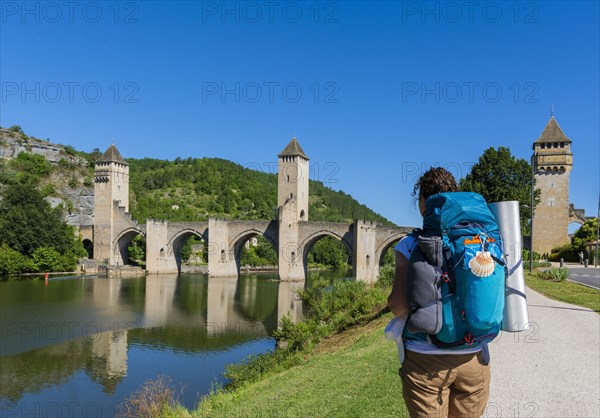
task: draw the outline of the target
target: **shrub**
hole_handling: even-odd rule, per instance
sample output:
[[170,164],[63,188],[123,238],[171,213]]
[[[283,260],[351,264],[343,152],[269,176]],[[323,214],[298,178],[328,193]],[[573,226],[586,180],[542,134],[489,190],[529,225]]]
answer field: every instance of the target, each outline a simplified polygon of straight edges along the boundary
[[28,174],[37,178],[46,176],[50,174],[52,170],[52,165],[41,155],[33,154],[26,152],[20,152],[15,159],[11,161],[12,167],[21,173]]
[[42,187],[40,191],[43,196],[51,196],[56,194],[56,190],[54,185],[55,184],[49,183]]
[[274,336],[288,351],[300,351],[312,349],[325,334],[329,329],[329,327],[324,327],[325,323],[321,323],[313,319],[302,322],[294,323],[287,315],[280,320],[279,329],[274,332]]
[[74,189],[78,187],[79,186],[79,182],[77,178],[75,176],[71,176],[71,177],[68,183],[68,187]]
[[[522,252],[522,260],[525,262],[530,260],[530,252],[528,249],[524,249]],[[542,257],[541,256],[539,253],[535,252],[533,254],[533,262],[540,261]]]
[[67,155],[74,156],[78,153],[77,152],[74,147],[70,146],[71,145],[67,145],[63,147],[64,151]]
[[561,268],[554,268],[543,271],[538,272],[538,276],[546,280],[550,280],[554,281],[561,282],[565,281],[569,276],[570,273],[567,267],[563,267]]
[[19,125],[14,125],[7,129],[9,130],[9,131],[17,133],[23,135],[25,135],[24,131],[22,129]]
[[573,248],[571,244],[565,244],[565,245],[552,249],[550,254],[547,260],[556,262],[560,261],[561,257],[564,261],[578,262],[579,260],[577,253]]
[[59,167],[67,169],[71,167],[72,165],[71,163],[64,158],[61,158],[58,163]]
[[164,412],[169,408],[174,408],[179,404],[178,399],[175,395],[175,391],[171,379],[162,375],[155,380],[145,382],[140,390],[130,395],[124,402],[120,404],[116,415],[119,417],[138,418],[160,418],[164,416]]
[[395,274],[395,265],[391,264],[387,264],[380,268],[378,281],[376,282],[376,286],[382,288],[388,288],[392,286],[394,280]]
[[33,266],[31,260],[19,252],[11,248],[6,244],[2,244],[0,247],[0,275],[6,275],[20,273],[33,270]]
[[225,376],[230,380],[229,387],[238,387],[246,382],[254,381],[267,371],[283,370],[297,364],[302,361],[302,353],[311,351],[321,339],[334,333],[365,320],[385,306],[387,292],[379,288],[368,288],[364,282],[338,280],[334,280],[332,285],[329,281],[317,277],[307,289],[297,292],[305,307],[306,317],[304,322],[293,323],[287,315],[281,319],[278,330],[273,333],[280,348],[273,352],[250,357],[243,363],[226,366]]

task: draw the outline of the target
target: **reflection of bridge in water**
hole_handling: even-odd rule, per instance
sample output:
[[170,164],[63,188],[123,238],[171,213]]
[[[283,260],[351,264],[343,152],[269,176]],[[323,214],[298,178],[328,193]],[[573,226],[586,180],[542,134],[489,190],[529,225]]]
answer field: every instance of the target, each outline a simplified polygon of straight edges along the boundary
[[146,224],[139,224],[129,215],[129,167],[113,144],[95,164],[95,201],[94,225],[81,228],[83,238],[88,245],[93,244],[94,258],[114,266],[127,264],[127,249],[132,239],[138,235],[146,236],[146,268],[149,273],[176,273],[181,271],[181,247],[192,234],[202,239],[208,247],[208,272],[211,277],[231,277],[239,275],[241,250],[246,241],[258,235],[264,237],[273,247],[278,255],[278,272],[280,280],[301,281],[306,279],[307,259],[310,249],[319,239],[329,236],[341,242],[351,256],[354,279],[373,283],[377,279],[382,258],[389,247],[409,232],[413,228],[384,226],[370,221],[355,220],[352,224],[308,221],[309,175],[309,160],[294,137],[278,157],[278,220],[234,221],[211,218],[203,222],[171,222],[155,220],[147,220]]
[[[23,318],[18,312],[3,311],[3,323],[15,325],[3,330],[3,345],[0,374],[0,396],[15,401],[27,393],[35,393],[64,382],[79,371],[83,371],[94,381],[102,385],[106,393],[112,393],[128,373],[127,360],[130,347],[135,346],[199,353],[233,347],[258,338],[270,336],[282,316],[288,314],[295,320],[302,318],[302,308],[295,291],[302,283],[274,281],[255,277],[207,279],[196,275],[155,275],[144,279],[74,280],[51,282],[47,290],[52,293],[68,295],[64,310],[57,312],[52,304],[44,303],[44,296],[33,292],[31,303],[40,307]],[[39,330],[52,330],[52,338],[41,338],[31,333],[32,323],[40,323]],[[55,338],[55,328],[61,325],[68,326],[59,333],[60,338]],[[65,291],[69,286],[77,291]]]

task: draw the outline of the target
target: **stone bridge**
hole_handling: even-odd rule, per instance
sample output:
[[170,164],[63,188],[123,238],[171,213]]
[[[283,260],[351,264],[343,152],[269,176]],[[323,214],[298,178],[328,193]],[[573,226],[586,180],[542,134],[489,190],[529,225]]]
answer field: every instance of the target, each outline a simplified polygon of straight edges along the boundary
[[413,229],[409,228],[387,227],[368,221],[357,221],[351,224],[343,223],[298,221],[298,239],[281,244],[279,238],[280,223],[276,220],[268,221],[233,221],[211,218],[204,222],[172,222],[149,219],[145,225],[129,226],[116,235],[113,245],[115,250],[113,264],[127,264],[127,247],[135,235],[141,234],[146,237],[146,269],[148,273],[177,273],[181,271],[181,249],[186,240],[193,235],[203,240],[208,249],[208,271],[210,277],[229,277],[238,275],[241,267],[240,263],[241,249],[248,240],[256,236],[264,237],[279,255],[279,268],[281,280],[302,280],[306,277],[308,252],[318,240],[328,236],[340,241],[352,258],[353,274],[356,279],[370,282],[377,279],[379,266],[387,249]]
[[138,224],[129,213],[129,167],[113,144],[96,163],[94,214],[94,228],[81,228],[82,238],[93,244],[94,258],[105,261],[114,266],[128,264],[128,247],[135,236],[142,235],[146,237],[146,269],[148,273],[181,273],[181,254],[182,246],[190,236],[195,235],[203,240],[208,250],[208,272],[210,277],[230,277],[239,275],[241,249],[248,240],[256,236],[262,236],[271,244],[278,255],[278,273],[281,280],[298,281],[306,280],[307,260],[310,249],[318,240],[328,236],[340,241],[351,257],[354,279],[370,282],[376,282],[382,258],[388,248],[412,230],[412,228],[384,226],[371,221],[357,220],[352,223],[316,222],[308,220],[308,159],[294,137],[279,156],[278,189],[278,214],[276,220],[239,221],[211,218],[207,221],[197,222],[171,222],[160,220],[147,220],[147,224]]

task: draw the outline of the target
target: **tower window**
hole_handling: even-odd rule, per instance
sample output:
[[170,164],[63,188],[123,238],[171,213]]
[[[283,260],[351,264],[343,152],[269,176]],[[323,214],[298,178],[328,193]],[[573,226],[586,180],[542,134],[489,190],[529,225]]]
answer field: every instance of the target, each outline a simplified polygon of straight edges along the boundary
[[289,183],[290,179],[290,177],[288,174],[287,176],[287,180]]
[[560,144],[560,148],[564,148],[564,142],[561,142]]
[[544,149],[545,148],[545,144],[542,143],[540,146],[541,149]]

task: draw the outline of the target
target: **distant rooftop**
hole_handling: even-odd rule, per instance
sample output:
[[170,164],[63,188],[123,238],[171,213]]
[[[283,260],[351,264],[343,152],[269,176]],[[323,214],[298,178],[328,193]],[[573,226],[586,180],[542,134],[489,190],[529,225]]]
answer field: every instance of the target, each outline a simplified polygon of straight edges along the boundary
[[126,165],[128,165],[114,144],[111,144],[105,152],[95,163],[105,163],[114,162]]
[[300,156],[308,160],[309,159],[304,152],[295,137],[292,138],[292,139],[281,153],[278,155],[279,157],[284,156]]
[[539,138],[534,143],[543,143],[566,142],[572,142],[563,132],[556,121],[553,115],[548,122]]

